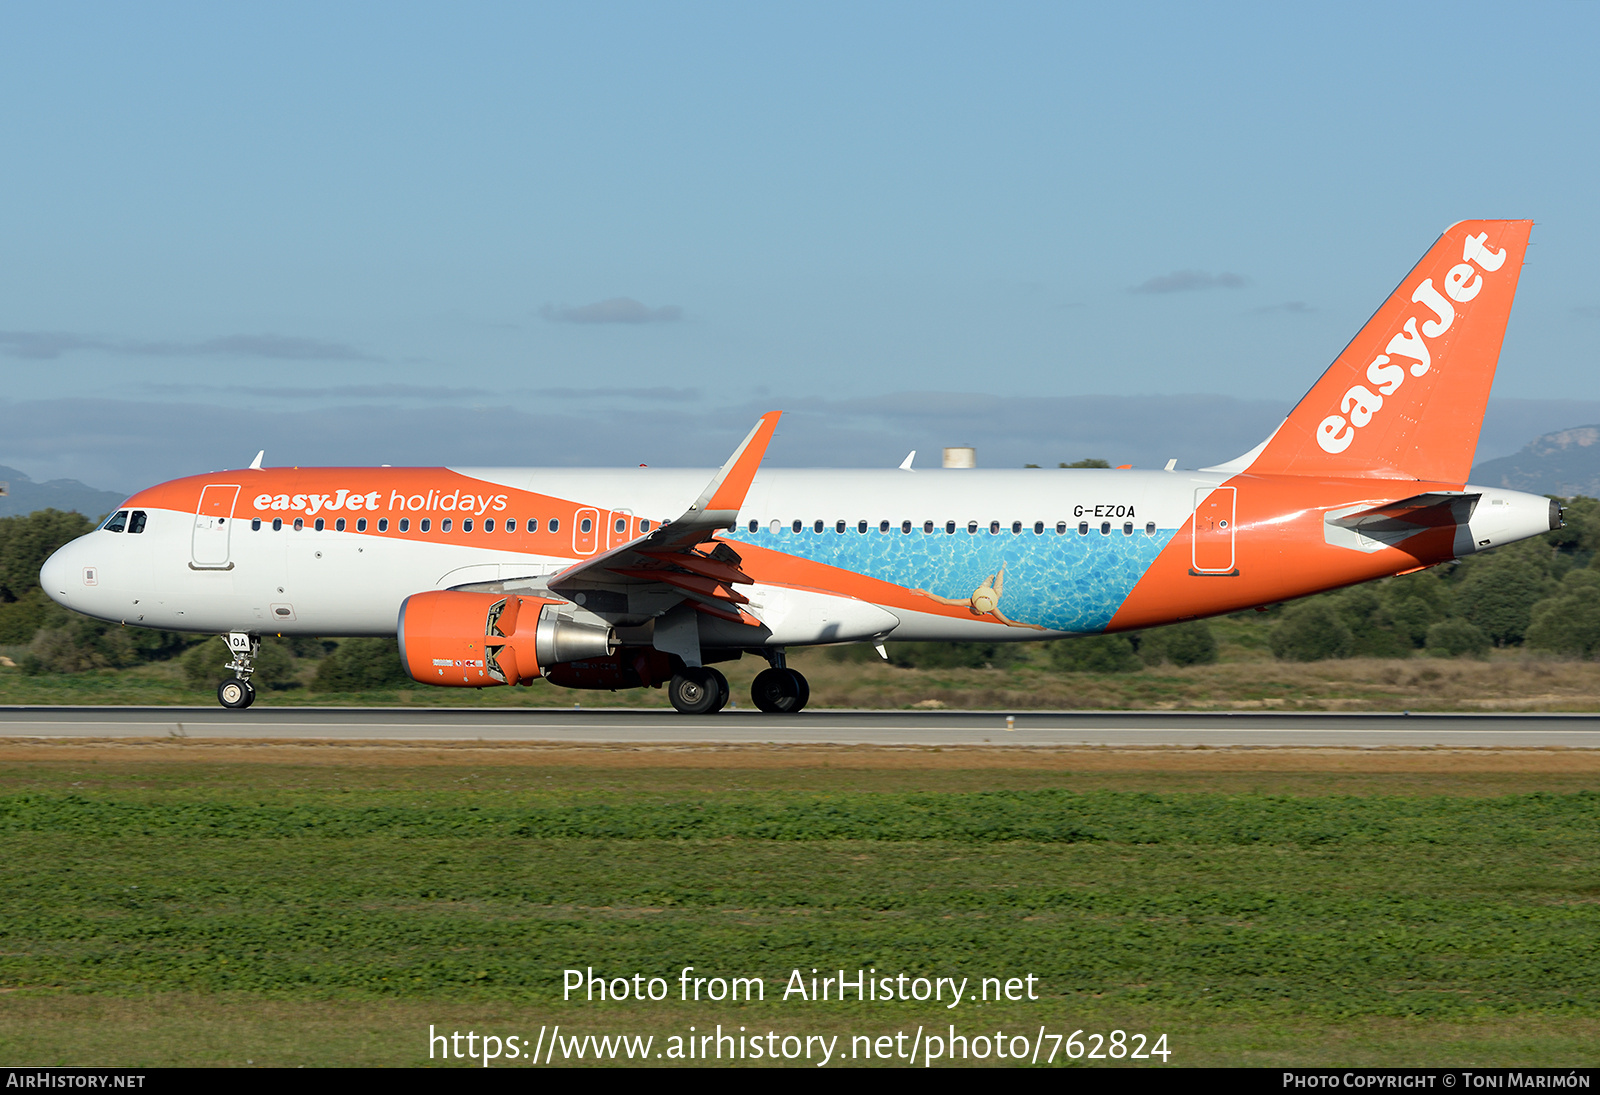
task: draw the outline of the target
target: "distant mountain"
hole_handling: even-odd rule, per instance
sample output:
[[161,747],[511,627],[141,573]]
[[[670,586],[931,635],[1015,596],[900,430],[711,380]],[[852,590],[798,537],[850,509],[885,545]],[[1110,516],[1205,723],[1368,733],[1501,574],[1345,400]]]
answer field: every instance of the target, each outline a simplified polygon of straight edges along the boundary
[[1587,425],[1545,434],[1514,454],[1477,465],[1472,472],[1472,481],[1480,485],[1501,487],[1538,494],[1552,494],[1565,497],[1576,495],[1600,497],[1600,425]]
[[19,470],[0,465],[0,483],[7,484],[7,492],[0,496],[0,517],[26,514],[45,508],[79,512],[92,519],[111,511],[124,500],[125,496],[118,493],[98,490],[73,479],[60,479],[37,483]]

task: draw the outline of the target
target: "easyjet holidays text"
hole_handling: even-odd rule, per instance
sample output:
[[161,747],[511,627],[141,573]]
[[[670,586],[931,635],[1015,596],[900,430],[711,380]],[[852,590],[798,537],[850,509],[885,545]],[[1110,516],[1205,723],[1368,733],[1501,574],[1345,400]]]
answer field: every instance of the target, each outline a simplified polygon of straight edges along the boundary
[[430,490],[424,494],[407,495],[391,490],[385,506],[382,491],[361,492],[348,489],[340,489],[334,494],[259,494],[252,500],[256,511],[303,512],[310,516],[329,511],[396,511],[403,512],[424,511],[455,512],[480,516],[490,511],[500,512],[507,508],[509,499],[507,494],[479,495],[460,491],[444,492]]

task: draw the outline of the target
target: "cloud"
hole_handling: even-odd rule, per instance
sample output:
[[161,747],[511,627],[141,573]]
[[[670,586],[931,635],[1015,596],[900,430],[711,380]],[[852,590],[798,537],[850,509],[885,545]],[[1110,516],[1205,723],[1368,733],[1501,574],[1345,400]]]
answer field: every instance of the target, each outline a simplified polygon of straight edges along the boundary
[[62,332],[34,331],[0,331],[0,355],[29,360],[53,360],[73,352],[94,351],[122,356],[159,357],[223,357],[315,361],[332,360],[374,362],[382,360],[342,343],[274,334],[232,335],[196,341],[155,341],[83,336]]
[[548,321],[584,324],[640,324],[673,322],[682,318],[682,309],[674,304],[653,309],[632,298],[618,297],[594,303],[575,307],[544,305],[539,314]]
[[1248,283],[1242,275],[1226,272],[1215,274],[1194,270],[1180,270],[1167,275],[1153,277],[1138,286],[1131,287],[1128,291],[1134,293],[1154,293],[1161,294],[1221,288],[1241,288]]
[[631,400],[655,403],[667,402],[682,403],[701,399],[702,389],[658,386],[646,388],[610,387],[584,388],[556,387],[492,389],[477,387],[430,386],[397,383],[312,386],[211,385],[147,382],[133,386],[130,390],[153,396],[184,396],[217,395],[299,401],[334,400],[421,400],[436,403],[471,399],[475,401],[516,399],[527,397],[556,400]]
[[[768,466],[895,468],[911,448],[919,451],[917,467],[937,467],[945,445],[975,445],[980,467],[1020,467],[1094,457],[1155,468],[1174,456],[1186,468],[1227,460],[1257,444],[1280,422],[1287,403],[1188,395],[1149,397],[1004,397],[964,393],[908,392],[856,400],[772,395],[729,405],[679,404],[669,416],[648,404],[618,403],[593,412],[541,402],[530,409],[505,403],[404,405],[349,402],[336,406],[262,405],[242,407],[230,399],[146,400],[96,399],[0,401],[0,460],[38,479],[71,476],[99,489],[131,490],[209,469],[238,468],[264,447],[270,464],[582,467],[654,466],[716,469],[766,410],[786,410],[766,462]],[[228,421],[227,431],[195,430],[194,422]]]
[[171,395],[195,395],[203,392],[291,400],[330,399],[419,399],[433,401],[467,398],[484,398],[504,394],[489,389],[477,388],[409,385],[405,384],[343,385],[323,387],[220,385],[146,383],[137,386],[136,390],[152,394]]
[[535,390],[532,394],[553,398],[570,399],[633,399],[656,402],[688,402],[699,398],[702,393],[700,388],[683,388],[655,387],[651,388],[548,388]]
[[1253,310],[1255,314],[1274,314],[1278,313],[1291,314],[1312,314],[1317,310],[1302,301],[1291,301],[1278,304],[1260,307]]
[[[209,469],[238,468],[265,447],[269,464],[581,467],[694,467],[711,470],[721,465],[763,411],[786,411],[766,460],[767,467],[895,468],[910,449],[918,449],[917,468],[938,467],[943,446],[974,445],[980,468],[1015,468],[1095,457],[1155,469],[1174,457],[1184,469],[1216,464],[1247,451],[1271,433],[1289,409],[1289,401],[1196,395],[1010,397],[948,392],[904,392],[856,399],[770,395],[734,404],[684,406],[665,416],[652,406],[609,405],[601,412],[538,407],[446,405],[400,406],[353,402],[334,407],[240,406],[225,400],[74,399],[0,402],[0,464],[17,467],[36,480],[73,477],[97,489],[131,490]],[[1479,461],[1517,451],[1534,437],[1578,423],[1600,421],[1600,401],[1492,399],[1478,446]],[[227,430],[194,429],[195,422],[228,422]]]

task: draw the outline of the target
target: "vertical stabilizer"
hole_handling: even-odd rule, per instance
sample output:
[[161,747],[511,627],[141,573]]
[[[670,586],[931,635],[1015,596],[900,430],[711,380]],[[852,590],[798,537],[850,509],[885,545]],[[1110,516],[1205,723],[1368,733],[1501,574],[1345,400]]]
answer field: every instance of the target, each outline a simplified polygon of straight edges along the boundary
[[1249,466],[1257,473],[1396,478],[1459,483],[1467,479],[1514,296],[1532,221],[1462,221],[1446,231],[1304,397]]

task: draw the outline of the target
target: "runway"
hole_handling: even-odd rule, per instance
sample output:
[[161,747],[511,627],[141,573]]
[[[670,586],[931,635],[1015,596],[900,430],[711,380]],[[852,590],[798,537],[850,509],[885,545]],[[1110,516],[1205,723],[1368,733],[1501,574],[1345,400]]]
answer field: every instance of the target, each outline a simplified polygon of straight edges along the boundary
[[670,711],[605,708],[546,710],[514,709],[264,708],[232,713],[216,707],[0,707],[0,740],[40,739],[188,738],[254,740],[514,741],[598,744],[704,743],[749,744],[1105,746],[1310,747],[1363,747],[1600,748],[1600,716],[1549,714],[1421,714],[1097,712],[1017,713],[1010,728],[1004,712],[811,711],[785,717],[733,710],[711,716],[687,717]]

